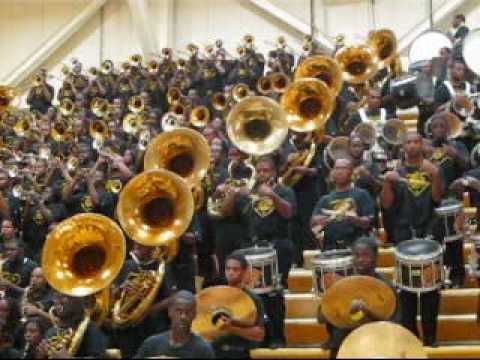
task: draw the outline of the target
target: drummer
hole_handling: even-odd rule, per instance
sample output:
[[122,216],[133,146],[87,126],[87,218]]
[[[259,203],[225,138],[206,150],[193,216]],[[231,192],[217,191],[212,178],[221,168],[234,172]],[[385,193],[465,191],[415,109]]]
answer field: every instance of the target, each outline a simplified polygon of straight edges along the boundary
[[[396,292],[392,284],[381,274],[376,272],[376,268],[378,255],[378,246],[376,240],[371,237],[361,237],[355,241],[352,247],[353,262],[354,270],[356,275],[369,276],[373,277],[384,282]],[[340,329],[327,322],[326,324],[330,337],[322,346],[322,348],[330,350],[330,354],[331,358],[335,358],[343,340],[355,329]],[[370,313],[366,304],[362,301],[354,301],[351,305],[350,313],[354,316],[363,317],[359,319],[359,326],[371,321],[377,321],[374,315]],[[397,305],[397,308],[390,320],[396,322],[400,322],[400,309]],[[321,307],[318,308],[317,319],[319,323],[326,323]]]
[[[424,238],[431,234],[432,219],[434,218],[434,209],[441,202],[443,194],[443,182],[440,170],[423,156],[423,139],[418,133],[408,132],[404,140],[403,147],[405,159],[402,165],[394,171],[387,172],[381,194],[383,207],[387,209],[396,209],[397,216],[394,229],[391,235],[394,244],[414,238]],[[417,296],[420,296],[421,305],[422,325],[425,345],[433,345],[436,340],[436,330],[440,299],[440,293],[438,289],[420,294],[402,290],[399,295],[400,302],[402,309],[402,324],[418,336],[417,321]]]
[[251,349],[258,347],[265,337],[264,316],[264,306],[262,300],[254,293],[243,286],[243,281],[248,270],[248,262],[244,255],[237,252],[234,252],[227,257],[225,267],[225,276],[229,287],[241,288],[249,296],[250,296],[255,304],[257,312],[257,318],[254,324],[247,323],[222,315],[221,319],[223,322],[222,329],[227,330],[231,335],[222,337],[216,340],[212,344],[216,354],[217,358],[249,358],[249,353]]

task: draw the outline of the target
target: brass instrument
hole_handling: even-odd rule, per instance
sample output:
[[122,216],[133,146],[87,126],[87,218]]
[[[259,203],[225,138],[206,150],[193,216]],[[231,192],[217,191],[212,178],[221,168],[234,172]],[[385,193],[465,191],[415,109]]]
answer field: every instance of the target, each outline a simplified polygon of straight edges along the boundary
[[183,127],[183,120],[178,116],[170,112],[166,112],[162,117],[161,123],[162,125],[162,130],[165,132],[169,132],[178,128]]
[[177,102],[169,108],[169,112],[178,117],[181,117],[186,115],[187,113],[187,108],[182,104],[178,102]]
[[268,95],[272,93],[273,91],[272,81],[270,77],[268,76],[261,76],[257,81],[257,90],[259,94],[264,95]]
[[319,56],[313,56],[308,58],[301,63],[296,70],[294,76],[294,81],[304,78],[315,78],[324,82],[332,92],[335,97],[340,93],[343,82],[341,69],[337,61],[327,56],[317,55]]
[[138,133],[144,122],[144,118],[141,115],[133,113],[134,114],[127,114],[124,118],[122,124],[123,130],[128,134],[134,135]]
[[75,330],[70,329],[63,331],[58,331],[58,335],[52,337],[48,339],[48,354],[49,358],[56,352],[66,349],[71,356],[75,356],[80,347],[87,329],[90,322],[90,317],[86,316],[84,319]]
[[132,113],[137,114],[138,114],[144,111],[145,109],[145,103],[142,97],[140,96],[134,96],[130,98],[128,104],[128,108]]
[[308,79],[307,78],[298,80],[290,84],[287,88],[281,99],[281,105],[286,114],[286,119],[289,127],[293,130],[299,132],[309,132],[323,127],[333,111],[335,106],[335,98],[330,90],[324,82],[312,78]]
[[63,142],[67,140],[69,127],[67,123],[65,121],[61,120],[56,120],[58,121],[55,121],[52,127],[50,135],[51,135],[52,139],[56,141],[57,142]]
[[243,39],[242,40],[245,47],[249,49],[253,48],[254,46],[254,40],[255,40],[253,35],[247,34],[243,37]]
[[78,169],[79,165],[79,160],[78,158],[74,156],[70,156],[67,160],[66,165],[67,170],[71,173],[75,172]]
[[5,86],[0,86],[0,114],[4,113],[11,105],[16,96],[16,92],[13,87]]
[[123,185],[121,181],[117,179],[111,179],[106,182],[105,187],[106,191],[111,193],[118,194],[122,189]]
[[187,66],[187,63],[185,59],[181,58],[179,59],[178,59],[176,63],[177,69],[178,70],[185,71]]
[[360,123],[354,128],[353,133],[357,135],[361,140],[363,144],[367,144],[370,148],[374,145],[377,139],[377,132],[375,127],[370,123],[366,122],[361,122],[363,123]]
[[228,106],[229,98],[222,92],[216,92],[212,97],[211,103],[213,108],[218,111],[222,111],[225,110]]
[[205,51],[204,49],[207,58],[211,58],[215,56],[214,51],[215,51],[214,46],[210,45],[206,45],[208,46],[205,46]]
[[[251,174],[249,178],[235,179],[233,175],[233,162],[230,162],[227,169],[228,173],[228,177],[224,184],[227,186],[241,188],[245,187],[251,191],[255,185],[256,177],[256,169],[250,162],[246,162],[245,166],[250,169]],[[222,213],[223,202],[225,198],[225,194],[220,192],[216,192],[208,198],[207,203],[207,211],[209,215],[213,218],[222,218]]]
[[150,131],[147,129],[143,129],[139,134],[138,146],[139,150],[144,151],[145,151],[150,141],[151,137]]
[[201,105],[196,107],[191,111],[190,118],[190,122],[193,126],[198,127],[205,127],[209,122],[211,118],[210,111],[206,106]]
[[450,109],[450,111],[465,119],[473,115],[475,111],[475,105],[471,98],[467,95],[458,95],[449,102],[448,106]]
[[285,49],[287,45],[286,42],[286,40],[284,36],[279,36],[277,39],[276,46],[277,44],[277,48],[281,49]]
[[194,202],[194,211],[197,212],[203,208],[205,201],[205,192],[201,184],[196,186],[191,189]]
[[285,74],[280,72],[277,72],[270,75],[271,80],[272,84],[272,90],[277,93],[284,93],[290,81],[289,77]]
[[190,54],[191,57],[193,57],[197,55],[198,53],[198,46],[192,43],[189,43],[187,46],[187,50]]
[[91,76],[96,77],[98,76],[99,72],[99,70],[95,67],[90,67],[88,71]]
[[91,101],[90,108],[93,114],[99,118],[103,118],[107,117],[110,111],[110,107],[108,102],[107,100],[102,98],[96,97]]
[[162,57],[166,58],[170,58],[172,55],[172,49],[168,48],[162,48],[161,53]]
[[179,128],[168,132],[160,134],[151,141],[146,151],[144,158],[144,170],[159,169],[165,169],[177,174],[191,187],[196,186],[207,173],[210,163],[210,149],[208,143],[204,137],[196,131],[188,128]]
[[167,92],[167,100],[170,105],[173,105],[177,103],[182,97],[183,96],[181,90],[177,87],[170,87]]
[[403,120],[397,119],[391,119],[386,122],[382,128],[381,133],[382,137],[388,144],[393,145],[400,145],[402,144],[407,133],[407,128]]
[[123,62],[121,65],[122,70],[125,72],[129,71],[131,67],[131,66],[129,62]]
[[263,155],[274,151],[283,143],[288,134],[288,125],[285,114],[279,104],[270,98],[259,96],[251,96],[237,103],[230,112],[226,121],[226,126],[229,138],[235,146],[245,153],[253,155]]
[[[458,116],[450,112],[443,112],[447,117],[449,128],[449,134],[448,139],[454,139],[458,137],[463,134],[464,127],[464,123],[460,120]],[[432,136],[431,128],[431,124],[433,117],[432,115],[426,122],[424,126],[425,135],[431,138]]]
[[215,46],[217,49],[221,49],[223,46],[223,40],[219,39],[215,40]]
[[31,117],[24,115],[18,120],[17,121],[14,126],[13,129],[16,135],[20,137],[26,137],[29,135],[33,128],[33,126]]
[[238,54],[240,58],[246,55],[246,48],[243,46],[238,46],[236,50],[237,50],[237,54]]
[[279,183],[285,186],[292,187],[302,179],[303,175],[293,170],[295,166],[303,166],[308,167],[311,163],[315,155],[316,149],[316,144],[313,140],[308,148],[295,154],[293,160],[288,161],[286,169],[288,169],[284,173],[280,175],[279,179]]
[[380,69],[390,65],[395,59],[398,45],[396,37],[393,31],[386,29],[383,29],[370,32],[368,36],[367,44],[373,51],[375,55],[378,60],[378,66]]
[[90,128],[89,127],[90,136],[95,140],[102,143],[108,138],[109,134],[109,130],[107,124],[102,120],[97,120],[99,119],[91,121]]
[[129,59],[130,64],[133,66],[137,67],[141,67],[143,59],[141,55],[137,54],[133,54]]
[[374,76],[378,69],[378,60],[372,49],[364,45],[360,45],[358,46],[344,47],[338,51],[335,57],[336,60],[340,66],[343,75],[343,79],[348,82],[354,84],[358,84],[366,82]]
[[67,117],[68,117],[72,116],[75,112],[76,109],[73,101],[67,98],[61,101],[59,106],[59,110],[62,116]]
[[41,86],[45,79],[45,78],[42,74],[38,74],[34,76],[33,85],[36,87]]
[[324,152],[324,161],[326,165],[329,169],[333,169],[336,160],[344,158],[350,158],[349,149],[349,138],[345,136],[340,136],[335,138],[331,141],[330,141],[326,148]]
[[112,73],[114,69],[114,66],[112,61],[110,60],[106,60],[102,62],[100,71],[105,75],[108,75]]
[[154,74],[158,73],[159,69],[159,63],[157,61],[153,60],[151,60],[148,64],[147,68],[149,73]]
[[245,98],[249,96],[250,92],[248,85],[242,83],[238,83],[240,84],[235,85],[232,90],[232,98],[237,102],[239,102]]

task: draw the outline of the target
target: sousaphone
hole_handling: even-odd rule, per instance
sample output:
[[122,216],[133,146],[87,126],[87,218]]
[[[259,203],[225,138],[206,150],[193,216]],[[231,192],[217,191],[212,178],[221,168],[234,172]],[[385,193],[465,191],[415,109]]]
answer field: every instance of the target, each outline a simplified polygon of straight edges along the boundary
[[326,56],[319,55],[306,58],[296,70],[294,76],[295,81],[305,78],[315,78],[324,82],[331,91],[335,98],[340,92],[343,82],[341,69],[338,63],[332,58]]
[[339,65],[343,75],[343,79],[348,82],[354,84],[359,84],[364,83],[372,78],[376,73],[378,69],[378,58],[371,48],[365,45],[360,45],[356,46],[345,47],[339,50],[336,55],[335,58]]
[[367,44],[373,51],[376,56],[378,60],[378,67],[383,68],[391,64],[395,58],[398,45],[396,37],[393,31],[386,29],[381,29],[374,31],[370,32],[368,37]]

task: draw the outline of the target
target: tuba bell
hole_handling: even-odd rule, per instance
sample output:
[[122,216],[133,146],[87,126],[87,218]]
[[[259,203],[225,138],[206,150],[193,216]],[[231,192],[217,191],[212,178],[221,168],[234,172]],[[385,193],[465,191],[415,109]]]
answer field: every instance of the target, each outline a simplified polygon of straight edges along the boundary
[[17,136],[22,137],[27,137],[30,133],[33,127],[32,120],[30,117],[25,115],[20,118],[15,124],[13,128],[14,131]]
[[240,102],[243,99],[249,96],[250,92],[249,86],[243,83],[238,83],[240,84],[235,85],[232,90],[232,97],[236,102]]
[[97,120],[99,119],[91,121],[90,128],[89,127],[90,136],[95,140],[102,143],[106,140],[109,134],[109,130],[107,125],[106,124],[103,120]]
[[210,112],[210,110],[205,106],[201,105],[196,107],[191,111],[190,118],[190,122],[193,126],[198,127],[205,127],[209,122],[211,117]]
[[257,81],[257,90],[259,94],[264,95],[268,95],[272,93],[273,91],[272,81],[270,77],[268,76],[261,76]]
[[365,122],[363,122],[359,124],[354,128],[353,133],[357,135],[361,140],[363,144],[367,145],[370,149],[375,143],[377,139],[377,133],[375,128],[371,123]]
[[105,75],[108,75],[112,73],[114,68],[113,62],[110,60],[106,60],[102,62],[100,71]]
[[343,79],[348,82],[354,84],[358,84],[366,82],[374,76],[378,69],[378,59],[371,48],[364,45],[344,47],[338,51],[335,57],[336,60],[339,64],[343,75]]
[[462,118],[465,119],[473,115],[475,111],[475,103],[471,100],[469,96],[465,95],[458,95],[450,101],[450,111]]
[[396,37],[393,31],[386,29],[383,29],[370,32],[368,37],[367,44],[373,51],[375,55],[378,60],[378,66],[380,69],[390,65],[395,59],[398,45]]
[[333,168],[336,160],[344,158],[350,158],[349,149],[349,138],[345,136],[340,136],[335,138],[331,141],[330,141],[326,148],[324,152],[324,161],[326,165],[329,169]]
[[63,142],[67,140],[68,134],[68,129],[69,129],[68,125],[65,121],[61,120],[56,120],[58,121],[55,121],[52,127],[51,132],[50,134],[53,140],[57,142]]
[[216,92],[212,97],[211,103],[213,108],[218,111],[224,111],[228,106],[228,99],[226,95],[222,92]]
[[102,98],[96,97],[91,101],[91,105],[90,107],[93,114],[99,118],[104,118],[108,116],[110,109],[110,108],[109,104],[107,100]]
[[[443,112],[447,117],[449,128],[449,134],[448,139],[454,139],[458,137],[463,134],[464,127],[464,123],[460,119],[458,116],[451,112]],[[424,131],[426,136],[430,138],[432,137],[432,133],[431,124],[433,119],[435,115],[431,116],[426,122],[424,126]]]
[[59,106],[59,110],[62,116],[67,117],[68,117],[72,116],[75,112],[75,105],[73,101],[67,98],[62,100]]
[[296,70],[294,76],[294,80],[296,81],[303,78],[315,78],[324,82],[332,92],[334,96],[338,95],[342,87],[343,80],[342,79],[342,72],[338,62],[328,56],[317,55],[308,58],[301,63]]
[[161,123],[162,130],[165,132],[169,132],[173,130],[177,129],[183,126],[183,119],[180,117],[170,112],[167,112],[162,116]]
[[289,77],[285,74],[280,72],[277,72],[270,75],[271,80],[272,84],[272,90],[277,93],[283,93],[286,89],[290,81]]
[[159,63],[157,61],[153,60],[151,60],[148,64],[147,69],[149,73],[153,74],[157,74],[159,70]]
[[11,105],[13,100],[16,96],[16,94],[14,88],[9,86],[0,86],[0,114],[7,110]]
[[168,89],[167,96],[167,100],[170,105],[174,105],[175,104],[182,98],[182,94],[181,90],[177,87],[171,87]]
[[206,174],[210,164],[210,151],[208,143],[204,137],[196,131],[188,128],[179,128],[171,131],[163,133],[157,136],[152,140],[147,148],[144,159],[144,166],[145,170],[156,169],[165,169],[177,174],[184,179],[187,184],[192,187],[199,183]]
[[132,96],[129,101],[128,104],[128,108],[132,113],[137,114],[138,114],[144,111],[145,109],[145,103],[142,97],[137,95],[138,96]]
[[243,40],[242,38],[243,43],[246,48],[253,48],[254,44],[254,36],[250,34],[246,34],[245,36],[244,34]]
[[142,56],[138,54],[133,54],[129,59],[130,64],[133,66],[140,67],[142,64],[142,60],[143,60]]
[[402,144],[407,133],[407,128],[403,120],[397,119],[391,119],[386,122],[382,128],[381,133],[382,138],[389,144],[394,146]]
[[332,93],[324,82],[312,78],[308,79],[301,79],[290,84],[283,95],[281,101],[282,107],[286,114],[288,125],[292,130],[299,132],[308,132],[316,130],[323,127],[333,111],[335,103],[335,99]]
[[260,96],[251,96],[241,101],[233,107],[228,116],[226,122],[226,126],[229,138],[235,146],[245,153],[253,155],[263,155],[274,151],[283,143],[288,134],[288,126],[285,113],[277,102],[269,98]]

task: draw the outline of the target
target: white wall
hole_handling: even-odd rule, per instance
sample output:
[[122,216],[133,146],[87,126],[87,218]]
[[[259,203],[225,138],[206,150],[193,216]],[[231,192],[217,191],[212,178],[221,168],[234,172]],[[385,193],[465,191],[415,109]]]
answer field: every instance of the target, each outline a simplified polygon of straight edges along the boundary
[[[246,0],[146,0],[150,8],[150,19],[160,48],[167,46],[168,38],[164,36],[166,19],[172,23],[170,37],[173,41],[170,46],[183,49],[191,41],[204,45],[222,37],[230,53],[234,51],[242,36],[248,32],[255,36],[257,46],[262,50],[269,49],[277,36],[283,34],[292,46],[299,49],[302,35],[292,31],[271,16],[260,11]],[[0,75],[0,79],[4,78],[57,31],[66,24],[88,4],[90,0],[0,0]],[[50,58],[45,65],[55,74],[60,74],[60,65],[74,57],[89,65],[98,65],[102,59],[112,59],[119,63],[133,53],[140,52],[140,46],[127,2],[123,0],[109,0],[102,12],[98,12],[90,21]],[[345,33],[349,39],[356,39],[366,34],[374,25],[370,0],[315,0],[316,24],[332,41],[338,33]],[[376,28],[387,27],[393,29],[399,37],[428,16],[428,0],[376,0],[375,12]],[[309,23],[309,0],[269,0],[274,4],[288,11],[302,21]],[[480,1],[468,0],[462,9],[467,15],[467,23],[472,27],[480,27]],[[173,19],[164,16],[169,3]],[[447,0],[434,0],[434,8],[438,7]],[[449,24],[444,22],[443,28],[448,28]]]

